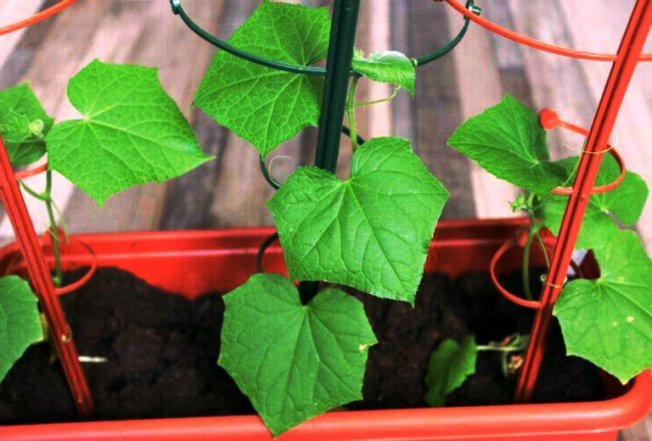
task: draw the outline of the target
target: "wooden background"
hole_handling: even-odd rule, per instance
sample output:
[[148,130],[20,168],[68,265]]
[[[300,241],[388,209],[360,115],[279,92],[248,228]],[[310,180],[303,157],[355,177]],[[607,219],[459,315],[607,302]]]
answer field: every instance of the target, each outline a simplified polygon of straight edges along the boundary
[[[28,30],[0,38],[0,89],[28,80],[48,111],[59,119],[75,118],[76,112],[67,101],[65,91],[68,79],[92,59],[158,66],[162,82],[188,116],[205,151],[217,156],[216,160],[171,183],[134,188],[110,199],[102,209],[60,176],[55,181],[55,198],[72,232],[207,228],[272,224],[264,203],[273,193],[259,172],[256,150],[191,107],[193,95],[214,50],[190,32],[170,11],[168,0],[81,0],[69,10]],[[416,98],[411,99],[402,92],[392,105],[376,105],[358,114],[363,136],[395,134],[413,139],[417,153],[453,193],[443,216],[447,218],[512,216],[508,202],[514,198],[515,189],[486,174],[446,146],[446,139],[464,119],[497,102],[508,92],[536,108],[553,107],[566,119],[588,127],[609,70],[609,63],[575,61],[522,48],[473,25],[464,41],[452,54],[419,70]],[[615,51],[634,0],[592,0],[566,1],[488,0],[480,3],[485,17],[544,41],[595,51]],[[363,0],[357,44],[367,52],[392,48],[416,57],[445,43],[461,27],[461,19],[448,6],[427,0]],[[652,64],[641,64],[626,98],[613,138],[630,168],[652,183],[652,142],[648,139],[652,121]],[[197,21],[215,34],[226,37],[260,1],[256,0],[184,0],[184,6]],[[308,130],[282,146],[275,154],[274,173],[281,180],[299,164],[308,164],[313,160],[316,131]],[[55,0],[1,0],[0,5],[0,26],[24,18]],[[551,146],[555,157],[574,155],[582,148],[583,139],[554,132]],[[652,417],[620,435],[624,441],[651,439]],[[638,229],[652,251],[652,204],[648,204]],[[386,86],[365,84],[361,89],[360,99],[378,99],[390,93]],[[38,202],[29,202],[38,229],[44,230],[46,217]],[[12,230],[3,213],[0,223],[0,240],[11,240]],[[347,145],[342,146],[340,174],[346,175],[350,151]],[[308,4],[330,4],[328,0],[303,0]],[[40,189],[42,178],[32,178],[30,184]]]

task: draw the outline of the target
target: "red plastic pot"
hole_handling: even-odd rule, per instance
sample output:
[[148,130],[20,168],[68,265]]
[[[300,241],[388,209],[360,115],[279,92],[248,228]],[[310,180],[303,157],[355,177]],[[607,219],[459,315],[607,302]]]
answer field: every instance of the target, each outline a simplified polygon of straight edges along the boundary
[[[614,441],[618,430],[633,424],[645,416],[652,405],[652,374],[645,373],[637,377],[628,391],[620,390],[618,396],[600,402],[512,405],[452,408],[333,412],[314,419],[282,435],[279,440],[477,440]],[[93,247],[99,267],[115,266],[130,271],[156,286],[192,297],[208,291],[228,291],[243,283],[255,270],[255,256],[260,243],[274,231],[269,228],[205,231],[97,234],[73,236]],[[263,440],[272,438],[257,416],[234,416],[30,425],[0,427],[1,440],[192,440],[222,439],[227,440]],[[486,271],[493,253],[525,223],[520,219],[500,220],[442,221],[431,247],[426,269],[456,276],[469,271]],[[93,257],[76,247],[65,254],[63,262],[67,270],[89,265]],[[281,251],[276,245],[267,250],[264,264],[267,271],[283,271]],[[0,272],[15,263],[17,248],[9,246],[0,251]],[[518,266],[518,252],[504,256],[499,269],[512,270]]]

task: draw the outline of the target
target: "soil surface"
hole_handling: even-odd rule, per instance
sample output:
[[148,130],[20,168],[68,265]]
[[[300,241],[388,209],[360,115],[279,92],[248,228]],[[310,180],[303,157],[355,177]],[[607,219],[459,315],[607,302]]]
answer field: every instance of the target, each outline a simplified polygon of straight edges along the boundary
[[[190,303],[183,296],[166,294],[125,271],[109,268],[99,270],[88,285],[62,299],[80,355],[106,358],[106,363],[84,363],[97,411],[96,419],[113,419],[240,414],[254,413],[251,405],[227,374],[216,363],[219,351],[223,304],[220,294],[207,294]],[[427,274],[423,279],[415,307],[356,293],[363,303],[380,343],[370,349],[364,388],[364,400],[347,406],[356,409],[423,407],[425,391],[423,383],[429,354],[445,338],[459,339],[474,333],[479,344],[501,339],[515,332],[528,333],[533,315],[505,301],[492,287],[488,273],[466,274],[455,281],[441,274]],[[75,411],[62,373],[47,343],[31,347],[0,386],[0,422],[4,424],[76,420]],[[605,396],[596,368],[579,358],[566,357],[559,330],[554,328],[535,397],[538,402],[594,400]],[[504,378],[497,353],[480,353],[477,373],[449,397],[448,405],[509,403],[516,378]],[[518,290],[520,274],[504,278],[504,284]]]

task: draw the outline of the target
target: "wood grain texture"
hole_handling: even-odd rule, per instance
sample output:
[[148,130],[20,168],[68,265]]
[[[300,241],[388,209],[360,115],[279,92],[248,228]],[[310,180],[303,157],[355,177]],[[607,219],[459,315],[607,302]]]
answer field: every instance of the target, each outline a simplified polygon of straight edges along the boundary
[[[97,36],[98,26],[106,12],[109,4],[104,2],[94,5],[87,2],[78,2],[66,11],[30,29],[26,32],[0,73],[1,81],[10,81],[9,86],[25,81],[29,82],[47,111],[58,119],[74,117],[78,114],[66,100],[66,89],[69,78],[75,74],[83,64],[83,58],[91,49],[92,43]],[[72,184],[56,173],[53,180],[53,198],[59,207],[65,207],[73,192]],[[47,230],[47,214],[42,203],[30,197],[26,197],[26,202],[38,232]],[[26,183],[37,190],[44,187],[44,176],[29,178]],[[7,236],[13,233],[8,219],[4,218],[0,226],[0,235]]]
[[[473,217],[477,214],[472,181],[470,177],[472,166],[468,160],[447,146],[447,139],[459,123],[462,117],[461,101],[458,93],[459,81],[457,75],[458,65],[455,57],[450,54],[419,69],[417,75],[416,95],[413,100],[403,95],[396,100],[393,115],[398,134],[413,139],[415,150],[434,174],[441,180],[451,193],[451,197],[442,215],[443,218],[454,218]],[[433,5],[426,2],[410,2],[406,3],[394,3],[392,13],[392,36],[396,48],[416,57],[432,51],[446,43],[452,34],[456,33],[461,25],[461,20],[448,14],[442,5]]]
[[[476,26],[471,26],[463,42],[452,53],[457,71],[457,93],[459,97],[462,120],[482,112],[485,108],[497,104],[502,98],[504,91],[500,76],[500,72],[494,54],[491,37],[482,29]],[[471,176],[477,216],[481,218],[500,217],[507,217],[516,215],[511,211],[509,203],[515,199],[517,191],[513,186],[494,177],[473,163],[471,167]],[[451,29],[448,36],[452,36],[457,31]]]
[[[612,139],[617,143],[617,147],[630,169],[642,175],[647,182],[652,182],[652,150],[650,147],[650,127],[652,127],[652,111],[650,97],[652,97],[652,84],[649,80],[652,69],[651,63],[641,63],[629,88],[619,115]],[[620,0],[618,5],[609,6],[608,12],[596,13],[568,2],[561,2],[560,6],[567,17],[572,17],[573,22],[567,26],[575,44],[580,47],[615,52],[622,33],[634,4],[634,0]],[[609,63],[581,63],[592,96],[597,101],[601,95],[610,69]],[[637,228],[646,243],[648,251],[652,251],[652,204],[647,204]],[[600,29],[600,32],[581,32],[582,27],[573,25],[574,23],[585,24],[584,28]]]
[[[4,0],[0,5],[0,27],[8,25],[24,19],[32,15],[40,10],[44,0]],[[16,47],[26,30],[21,30],[2,37],[2,45],[0,45],[0,68],[4,65],[7,59]]]
[[[91,47],[82,57],[82,65],[94,58],[112,62],[127,62],[159,67],[159,75],[163,86],[175,99],[188,115],[192,97],[211,54],[210,48],[190,32],[170,12],[168,2],[121,1],[106,2],[110,7],[95,31]],[[115,231],[156,229],[160,225],[167,195],[167,184],[150,184],[128,190],[113,197],[100,209],[87,197],[76,189],[66,212],[71,231]],[[202,16],[216,22],[221,9],[221,3],[213,3],[212,7],[202,9]],[[81,2],[88,7],[92,7],[96,2]]]

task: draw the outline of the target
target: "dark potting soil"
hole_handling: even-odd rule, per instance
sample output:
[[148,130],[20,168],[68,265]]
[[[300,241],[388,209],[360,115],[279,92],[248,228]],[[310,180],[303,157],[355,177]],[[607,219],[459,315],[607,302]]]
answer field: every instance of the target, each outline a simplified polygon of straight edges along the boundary
[[[75,293],[63,297],[62,303],[71,325],[79,353],[86,356],[106,358],[105,363],[85,363],[84,368],[94,397],[98,419],[112,419],[243,414],[254,413],[250,403],[226,373],[216,363],[219,351],[223,304],[220,294],[207,294],[190,303],[183,296],[167,294],[126,272],[111,268],[98,270],[91,282]],[[362,301],[380,343],[370,349],[364,386],[364,400],[347,406],[356,409],[423,407],[425,391],[423,380],[430,352],[445,338],[459,339],[474,333],[479,344],[501,339],[515,332],[529,333],[532,315],[502,299],[492,287],[487,273],[466,274],[455,281],[441,274],[427,274],[422,282],[415,307],[356,293]],[[7,424],[76,420],[75,411],[62,373],[46,343],[32,347],[14,367],[0,386],[0,423]],[[593,400],[603,398],[602,384],[595,367],[577,357],[566,357],[559,330],[554,328],[534,399],[541,402]],[[448,398],[451,405],[508,403],[513,394],[515,378],[504,378],[496,353],[481,353],[478,360],[478,372]],[[520,274],[505,278],[505,285],[518,289]]]

